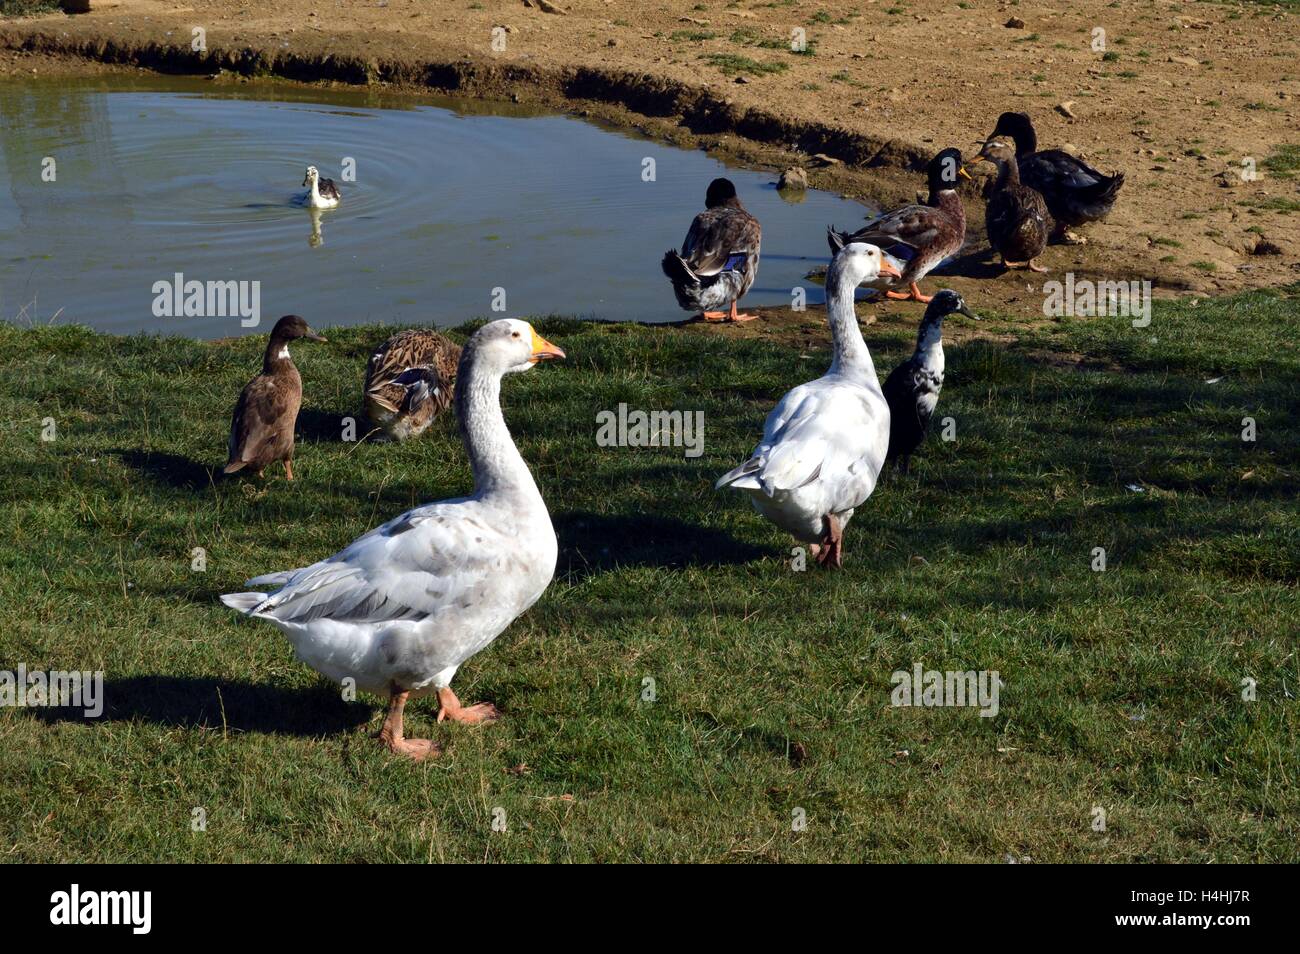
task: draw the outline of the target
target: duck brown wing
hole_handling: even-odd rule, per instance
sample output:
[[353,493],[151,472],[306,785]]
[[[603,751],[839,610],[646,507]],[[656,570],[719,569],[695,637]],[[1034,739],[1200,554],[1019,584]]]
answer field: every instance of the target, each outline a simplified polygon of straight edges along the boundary
[[364,393],[395,412],[402,406],[407,387],[412,381],[403,376],[413,371],[424,371],[432,386],[439,389],[440,403],[443,407],[449,402],[461,350],[455,343],[434,332],[421,329],[413,329],[394,334],[373,354],[368,362],[364,386]]
[[232,417],[226,472],[232,472],[246,465],[260,467],[276,459],[283,450],[286,441],[291,442],[298,409],[298,399],[285,384],[268,375],[261,375],[251,381],[242,392]]
[[318,190],[323,197],[330,198],[341,198],[340,192],[334,180],[326,178],[318,181]]
[[695,217],[684,241],[681,256],[697,276],[714,276],[726,267],[733,254],[743,253],[748,257],[757,253],[761,239],[761,229],[758,222],[744,210],[731,207],[719,207],[704,211]]
[[922,205],[909,205],[885,214],[870,222],[849,237],[850,242],[866,242],[887,250],[893,245],[900,242],[913,248],[923,247],[936,240],[941,230],[941,215],[936,208]]

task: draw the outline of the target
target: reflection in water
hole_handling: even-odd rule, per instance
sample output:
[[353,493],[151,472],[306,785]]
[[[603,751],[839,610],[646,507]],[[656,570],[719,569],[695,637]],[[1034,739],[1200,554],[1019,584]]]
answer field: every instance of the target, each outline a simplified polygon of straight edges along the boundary
[[[145,331],[210,337],[249,332],[230,318],[158,318],[151,311],[153,284],[180,272],[201,282],[261,282],[263,315],[299,313],[320,326],[377,321],[447,325],[491,314],[496,289],[506,290],[507,316],[561,313],[616,319],[675,321],[682,317],[658,265],[665,250],[678,244],[711,179],[725,172],[764,227],[764,261],[747,305],[788,305],[794,286],[807,287],[810,304],[822,297],[802,276],[827,258],[825,224],[853,227],[868,211],[856,203],[810,189],[795,206],[780,198],[768,174],[727,169],[699,151],[684,151],[561,116],[540,115],[509,105],[443,100],[413,108],[370,90],[337,93],[254,83],[227,89],[198,79],[0,82],[0,175],[0,221],[16,227],[0,228],[0,318],[9,318],[34,299],[45,316],[63,307],[65,320],[117,332]],[[300,181],[312,162],[328,176],[349,168],[347,200],[329,215],[330,241],[324,241],[322,212],[308,209],[310,230],[304,247]],[[40,181],[41,160],[48,155],[57,161],[57,181]],[[646,156],[656,159],[655,182],[640,178]]]
[[308,239],[308,243],[310,247],[315,248],[319,247],[323,244],[323,240],[321,227],[323,211],[319,209],[308,206],[307,211],[309,215],[311,223],[311,232]]

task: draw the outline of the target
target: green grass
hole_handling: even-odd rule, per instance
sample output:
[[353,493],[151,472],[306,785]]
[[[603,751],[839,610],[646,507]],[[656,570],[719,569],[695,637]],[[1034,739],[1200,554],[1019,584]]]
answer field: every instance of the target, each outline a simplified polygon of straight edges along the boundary
[[[315,561],[410,505],[465,493],[471,477],[451,420],[406,446],[340,443],[339,418],[355,413],[364,360],[383,329],[332,330],[329,344],[294,349],[306,386],[295,481],[210,483],[223,457],[230,404],[259,361],[262,337],[219,343],[103,336],[78,328],[0,329],[0,420],[6,432],[0,536],[0,667],[104,669],[110,708],[96,723],[39,710],[0,709],[0,832],[10,861],[1002,860],[1008,853],[1041,861],[1296,861],[1300,824],[1296,633],[1299,614],[1300,370],[1292,299],[1258,294],[1158,307],[1147,329],[1119,319],[1058,320],[1036,331],[992,316],[981,326],[1008,338],[951,344],[939,416],[955,418],[957,441],[929,440],[908,476],[888,475],[848,528],[844,572],[791,572],[789,540],[712,481],[748,453],[775,398],[826,367],[825,324],[809,312],[810,345],[555,319],[537,325],[570,359],[506,381],[506,416],[550,506],[562,547],[555,581],[540,602],[459,673],[461,699],[496,701],[506,717],[483,729],[435,724],[431,701],[412,704],[408,728],[445,744],[441,760],[416,766],[387,755],[370,738],[382,715],[379,699],[347,701],[298,661],[275,628],[241,619],[216,601],[250,575]],[[935,669],[998,669],[1005,684],[995,719],[967,710],[890,707],[890,674],[918,662]],[[705,455],[689,461],[678,448],[596,448],[594,415],[619,405],[705,412]],[[910,351],[917,311],[866,329],[882,372]],[[194,546],[207,548],[207,573],[190,572]],[[1258,442],[1239,440],[1243,416],[1257,420]],[[1244,677],[1258,680],[1258,702],[1240,700]],[[1108,832],[1090,830],[1094,805],[1106,809]],[[193,808],[206,809],[207,832],[190,831]],[[56,419],[57,441],[39,440],[44,417]],[[657,702],[640,701],[644,678],[656,680]],[[1097,546],[1108,551],[1105,573],[1089,568]],[[807,831],[790,831],[795,808],[807,811]],[[508,831],[491,831],[495,808],[504,808]]]
[[703,59],[716,67],[725,75],[744,73],[755,75],[785,72],[789,67],[788,63],[778,62],[761,62],[741,55],[725,53],[713,53],[704,55]]
[[20,17],[41,15],[56,12],[59,8],[59,3],[55,0],[0,0],[0,16],[7,17]]

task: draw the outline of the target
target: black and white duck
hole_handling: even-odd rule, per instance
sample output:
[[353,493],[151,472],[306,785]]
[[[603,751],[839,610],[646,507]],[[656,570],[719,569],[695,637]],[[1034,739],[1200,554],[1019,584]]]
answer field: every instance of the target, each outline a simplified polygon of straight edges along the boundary
[[1122,171],[1107,176],[1070,154],[1060,150],[1037,151],[1037,137],[1028,113],[1004,112],[986,141],[1007,136],[1014,142],[1021,183],[1041,193],[1055,223],[1052,239],[1079,244],[1083,239],[1068,230],[1104,219],[1113,207],[1125,179]]
[[978,320],[958,294],[950,289],[943,289],[934,296],[928,305],[920,324],[914,353],[890,373],[883,387],[884,396],[890,410],[890,431],[886,459],[897,461],[903,472],[908,473],[911,456],[925,439],[943,384],[945,366],[942,339],[943,319],[950,314],[956,313]]
[[963,203],[957,191],[958,178],[971,179],[963,167],[961,151],[950,147],[938,153],[927,166],[929,194],[926,204],[907,205],[878,216],[852,234],[829,229],[828,239],[833,255],[853,241],[877,246],[888,256],[902,264],[901,275],[894,283],[910,288],[907,293],[886,290],[886,297],[929,303],[931,298],[920,293],[917,283],[942,262],[958,252],[964,244],[966,223]]
[[1034,260],[1045,249],[1051,229],[1051,217],[1044,198],[1038,191],[1023,184],[1020,180],[1014,145],[1008,141],[993,138],[983,146],[977,160],[988,161],[997,167],[997,175],[986,203],[986,229],[990,245],[1001,257],[1006,268],[1025,267],[1036,272],[1047,272],[1046,268],[1036,264]]
[[680,252],[669,250],[662,259],[662,271],[669,278],[680,306],[687,311],[697,312],[707,321],[746,321],[755,319],[755,315],[737,312],[737,302],[752,286],[757,274],[760,255],[761,229],[759,222],[744,208],[731,181],[723,177],[711,181],[706,194],[706,209],[693,219]]
[[327,178],[321,178],[316,166],[308,166],[305,175],[302,185],[309,188],[309,192],[304,198],[305,204],[311,209],[331,209],[336,207],[340,204],[341,194],[334,180]]
[[295,427],[302,400],[302,380],[290,354],[289,342],[300,339],[321,342],[327,340],[311,330],[304,318],[287,314],[276,323],[264,353],[262,372],[251,380],[242,391],[233,414],[228,445],[228,461],[222,471],[227,475],[248,470],[260,477],[267,466],[282,461],[287,480],[293,481],[292,460],[295,444]]

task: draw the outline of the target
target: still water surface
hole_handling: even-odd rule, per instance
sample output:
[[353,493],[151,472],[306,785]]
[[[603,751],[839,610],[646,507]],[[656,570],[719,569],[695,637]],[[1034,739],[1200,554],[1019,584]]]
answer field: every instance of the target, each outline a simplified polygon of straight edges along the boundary
[[[566,314],[615,320],[668,321],[684,318],[658,265],[664,250],[679,245],[712,177],[727,174],[764,228],[762,264],[749,305],[789,304],[792,286],[805,285],[810,303],[822,301],[822,289],[804,280],[809,268],[826,260],[825,226],[856,227],[869,210],[832,194],[810,191],[797,203],[780,197],[769,174],[728,168],[698,151],[686,151],[563,116],[471,101],[386,99],[371,93],[306,90],[274,84],[216,85],[198,78],[0,83],[0,319],[73,322],[116,333],[155,332],[209,338],[266,331],[278,315],[296,311],[318,326],[379,322],[454,325],[473,317]],[[249,303],[255,281],[262,325],[249,327],[238,317],[159,317],[158,281],[173,282],[178,272],[185,281],[241,281]],[[339,181],[350,158],[356,181],[340,181],[344,199],[339,209],[314,214],[299,203],[307,164]],[[646,159],[654,159],[654,181],[644,181]]]

